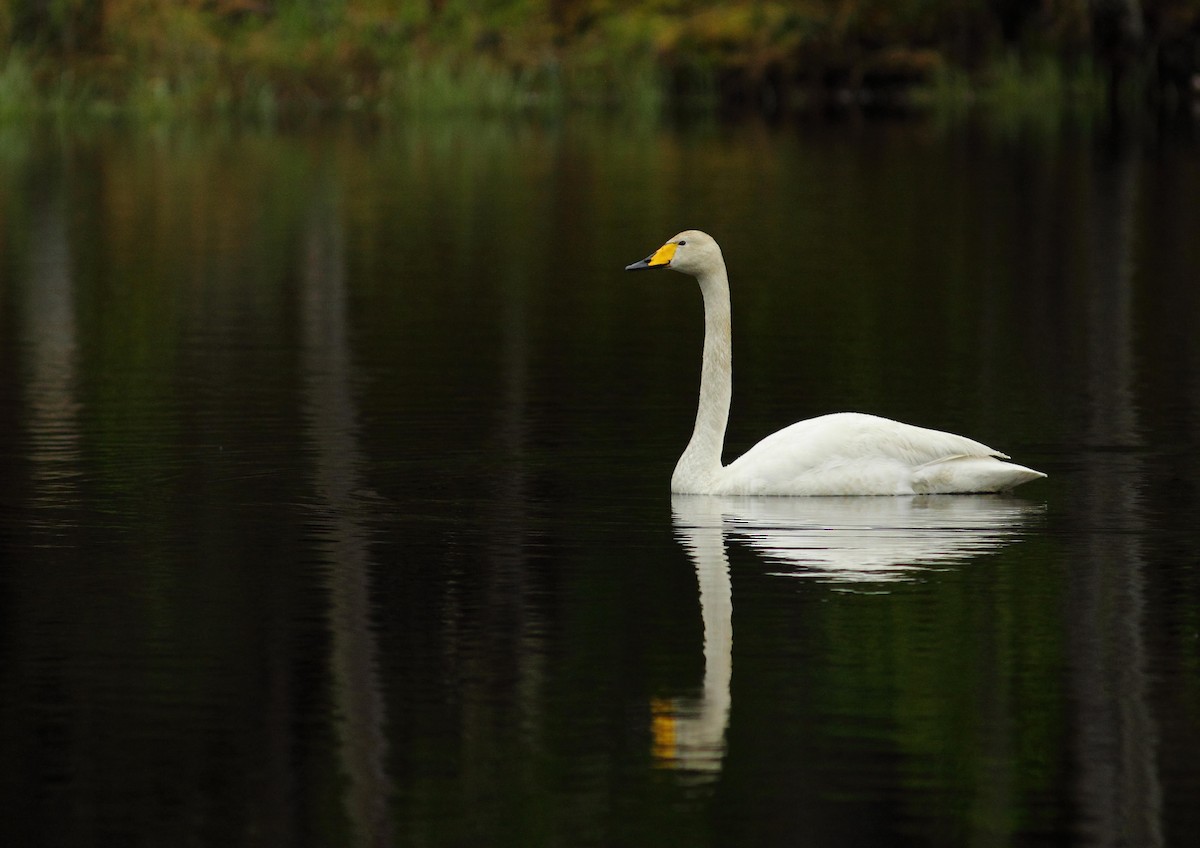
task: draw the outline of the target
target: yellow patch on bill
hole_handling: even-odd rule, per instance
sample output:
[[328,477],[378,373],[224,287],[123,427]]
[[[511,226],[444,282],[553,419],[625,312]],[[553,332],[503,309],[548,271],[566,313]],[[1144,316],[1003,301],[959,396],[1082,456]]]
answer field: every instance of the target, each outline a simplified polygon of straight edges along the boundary
[[658,249],[650,258],[647,262],[647,266],[655,267],[669,264],[673,257],[677,249],[677,244],[673,242],[669,242]]

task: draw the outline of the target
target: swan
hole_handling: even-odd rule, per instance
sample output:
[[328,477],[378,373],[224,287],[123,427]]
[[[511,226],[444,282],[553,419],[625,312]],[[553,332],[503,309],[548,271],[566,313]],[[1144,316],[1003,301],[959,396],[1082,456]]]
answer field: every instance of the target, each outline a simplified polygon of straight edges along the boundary
[[673,472],[670,486],[675,494],[814,496],[943,494],[1005,491],[1047,475],[1007,461],[1008,456],[969,438],[862,413],[835,413],[797,422],[763,439],[727,466],[721,460],[732,392],[731,310],[726,266],[718,242],[699,230],[685,230],[670,239],[648,257],[625,267],[627,271],[666,268],[696,277],[703,295],[705,324],[699,404],[694,431]]

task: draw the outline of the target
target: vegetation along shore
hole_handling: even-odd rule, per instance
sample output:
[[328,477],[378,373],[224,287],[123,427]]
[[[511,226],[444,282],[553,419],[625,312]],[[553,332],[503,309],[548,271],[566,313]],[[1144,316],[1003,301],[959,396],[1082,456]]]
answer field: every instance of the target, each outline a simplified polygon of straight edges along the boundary
[[558,111],[576,107],[641,112],[740,108],[773,113],[819,108],[913,109],[1030,102],[1038,108],[1072,106],[1119,112],[1133,107],[1193,115],[1200,100],[1200,0],[724,0],[245,0],[11,0],[0,6],[0,121],[50,112],[153,117],[368,111],[372,113]]

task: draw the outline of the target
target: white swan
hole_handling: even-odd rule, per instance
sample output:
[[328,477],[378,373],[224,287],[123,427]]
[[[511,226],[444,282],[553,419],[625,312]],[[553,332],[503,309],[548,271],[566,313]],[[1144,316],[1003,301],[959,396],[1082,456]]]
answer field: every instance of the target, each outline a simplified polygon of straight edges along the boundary
[[765,438],[728,466],[722,465],[721,458],[732,392],[731,314],[727,273],[721,250],[713,238],[701,231],[689,230],[676,235],[646,259],[627,265],[626,270],[668,268],[697,277],[704,298],[705,332],[699,404],[693,435],[676,466],[671,481],[672,491],[681,494],[823,496],[834,495],[896,495],[1002,492],[1046,475],[1003,460],[1009,457],[967,437],[922,428],[867,414],[836,413],[795,423]]

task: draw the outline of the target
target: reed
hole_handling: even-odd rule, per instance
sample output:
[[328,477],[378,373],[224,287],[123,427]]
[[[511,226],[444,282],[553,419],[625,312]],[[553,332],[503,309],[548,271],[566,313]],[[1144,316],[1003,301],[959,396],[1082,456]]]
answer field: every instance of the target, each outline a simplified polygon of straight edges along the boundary
[[381,74],[377,107],[382,114],[510,114],[533,111],[549,111],[561,108],[563,101],[562,85],[552,72],[511,70],[487,61],[466,61],[437,56],[427,59],[409,57],[384,70]]

